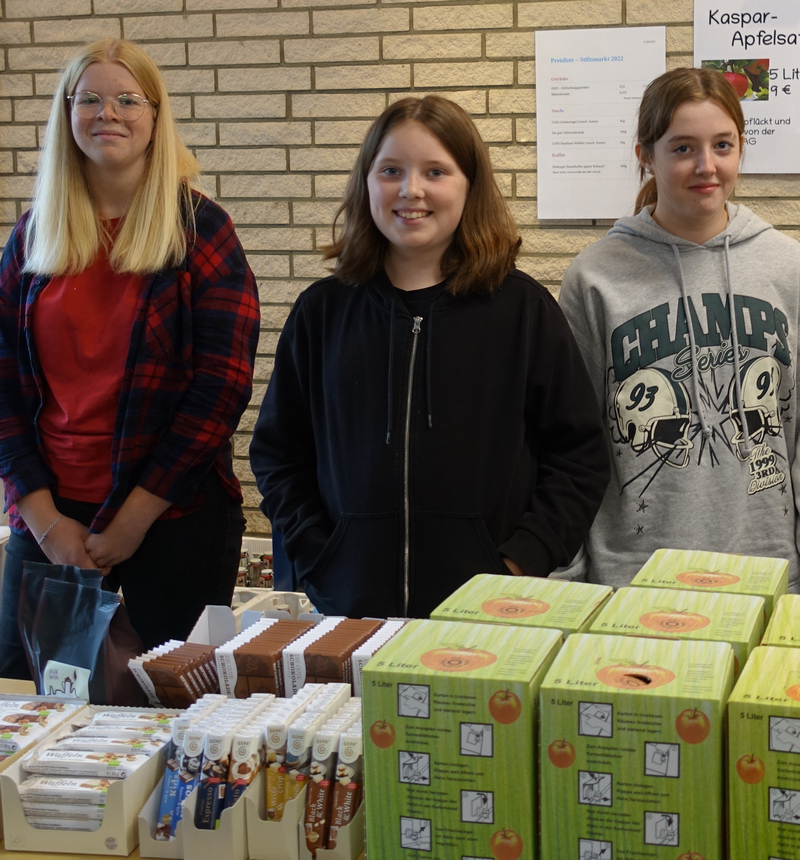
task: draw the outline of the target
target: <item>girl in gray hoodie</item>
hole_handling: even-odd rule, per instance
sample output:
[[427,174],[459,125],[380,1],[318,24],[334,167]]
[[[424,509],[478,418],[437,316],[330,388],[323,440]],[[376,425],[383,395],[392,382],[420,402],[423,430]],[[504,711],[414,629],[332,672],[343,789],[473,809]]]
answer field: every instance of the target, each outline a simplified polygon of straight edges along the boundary
[[665,547],[789,558],[790,591],[798,590],[797,495],[800,479],[795,462],[798,434],[796,374],[800,307],[800,245],[742,206],[727,202],[736,180],[744,142],[744,121],[737,94],[719,71],[685,68],[664,74],[647,86],[640,109],[636,152],[643,181],[634,216],[621,218],[605,237],[579,254],[566,273],[559,298],[592,376],[603,413],[612,459],[612,480],[584,548],[568,569],[569,576],[617,586],[627,585],[654,550]]

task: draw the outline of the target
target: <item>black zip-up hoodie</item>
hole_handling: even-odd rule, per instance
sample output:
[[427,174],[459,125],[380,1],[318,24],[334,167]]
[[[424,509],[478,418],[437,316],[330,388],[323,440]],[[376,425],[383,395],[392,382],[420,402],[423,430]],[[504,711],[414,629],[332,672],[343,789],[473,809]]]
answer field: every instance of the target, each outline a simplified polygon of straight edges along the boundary
[[279,533],[299,578],[316,607],[326,614],[423,617],[476,572],[508,573],[503,556],[516,561],[527,575],[542,576],[571,560],[587,534],[608,482],[608,456],[597,402],[580,353],[559,307],[544,287],[515,269],[491,297],[440,295],[426,316],[413,318],[384,273],[362,286],[347,286],[333,277],[318,281],[301,294],[289,316],[277,347],[275,366],[254,432],[250,460],[263,500],[262,509]]

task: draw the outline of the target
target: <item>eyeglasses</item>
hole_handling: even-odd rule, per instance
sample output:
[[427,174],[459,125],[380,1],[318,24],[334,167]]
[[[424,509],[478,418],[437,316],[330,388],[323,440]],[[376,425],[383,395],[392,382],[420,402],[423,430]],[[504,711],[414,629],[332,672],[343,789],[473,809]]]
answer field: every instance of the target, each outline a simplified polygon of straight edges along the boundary
[[97,94],[89,91],[80,91],[67,97],[76,115],[85,119],[93,119],[104,110],[107,103],[111,103],[113,110],[121,120],[134,121],[142,116],[145,106],[152,103],[148,100],[137,94],[124,93],[112,98],[104,99]]

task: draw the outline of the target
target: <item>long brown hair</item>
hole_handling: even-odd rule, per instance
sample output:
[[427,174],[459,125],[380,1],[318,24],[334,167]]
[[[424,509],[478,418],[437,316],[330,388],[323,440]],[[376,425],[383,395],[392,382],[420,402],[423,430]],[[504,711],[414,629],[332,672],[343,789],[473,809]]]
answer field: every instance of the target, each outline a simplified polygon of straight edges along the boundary
[[[441,260],[442,275],[448,279],[448,288],[451,293],[491,293],[514,266],[521,242],[510,209],[495,182],[487,149],[469,115],[457,104],[440,96],[430,95],[421,99],[409,97],[396,102],[386,109],[367,132],[348,182],[343,202],[334,219],[332,244],[324,248],[325,259],[337,259],[332,272],[345,283],[363,284],[381,269],[390,245],[378,228],[371,217],[367,177],[373,162],[386,136],[397,126],[406,122],[417,122],[437,138],[453,157],[468,180],[469,186],[463,213],[452,242]],[[343,215],[343,226],[337,231],[337,221]]]
[[[740,101],[732,86],[719,71],[711,69],[691,68],[680,68],[669,71],[654,80],[646,87],[640,106],[638,116],[637,141],[644,155],[652,158],[655,143],[668,131],[675,111],[685,100],[699,102],[712,100],[730,116],[737,128],[740,140],[745,127]],[[646,206],[657,203],[657,189],[654,176],[645,181],[646,173],[644,166],[640,164],[639,174],[642,184],[636,199],[635,210],[636,214]]]

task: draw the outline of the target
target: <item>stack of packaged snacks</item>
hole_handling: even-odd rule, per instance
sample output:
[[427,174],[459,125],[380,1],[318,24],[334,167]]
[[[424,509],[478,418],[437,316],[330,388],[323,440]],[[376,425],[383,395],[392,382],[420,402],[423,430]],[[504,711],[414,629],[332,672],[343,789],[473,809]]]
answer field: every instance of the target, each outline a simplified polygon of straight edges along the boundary
[[55,738],[51,745],[34,749],[21,759],[22,770],[29,776],[19,784],[18,791],[27,823],[35,829],[93,831],[100,829],[104,818],[106,793],[114,781],[128,778],[143,766],[168,742],[173,714],[118,710],[95,711],[89,724]]
[[[308,777],[308,789],[303,820],[306,845],[314,858],[318,849],[335,847],[338,828],[349,822],[345,820],[345,809],[340,806],[336,815],[340,823],[333,835],[333,845],[330,833],[336,799],[342,805],[347,798],[347,794],[335,799],[335,786],[339,785],[340,771],[339,750],[342,736],[351,731],[356,724],[360,725],[361,701],[352,698],[339,712],[322,723],[313,736]],[[349,765],[341,761],[341,778],[349,782],[356,771]],[[353,806],[355,789],[348,805]],[[351,819],[356,810],[356,806],[349,811]]]
[[23,749],[41,740],[57,726],[62,724],[86,704],[82,701],[58,699],[51,697],[32,697],[5,695],[0,697],[0,763]]
[[442,602],[431,614],[432,620],[463,621],[560,629],[564,638],[572,633],[585,632],[614,591],[610,586],[550,579],[488,574],[477,574]]
[[216,652],[216,663],[222,691],[231,697],[244,698],[256,693],[269,693],[279,696],[285,696],[282,654],[286,646],[314,627],[314,623],[289,620],[261,619],[233,639],[218,648]]
[[351,658],[354,651],[379,630],[384,622],[376,620],[329,617],[285,648],[283,654],[285,683],[287,695],[295,693],[305,684],[311,682],[344,682],[352,686],[352,667]]
[[651,638],[720,641],[728,642],[734,650],[734,681],[738,676],[750,653],[759,642],[763,632],[765,612],[763,597],[715,592],[706,593],[668,589],[624,587],[618,590],[597,617],[589,629],[591,633],[647,637]]
[[153,705],[174,708],[186,708],[207,694],[219,693],[219,685],[215,657],[215,649],[211,646],[173,640],[129,661],[129,667]]
[[765,623],[769,621],[777,599],[788,591],[788,561],[784,559],[687,550],[661,549],[655,551],[630,583],[635,586],[701,591],[718,591],[733,594],[752,595],[764,598],[766,614]]

